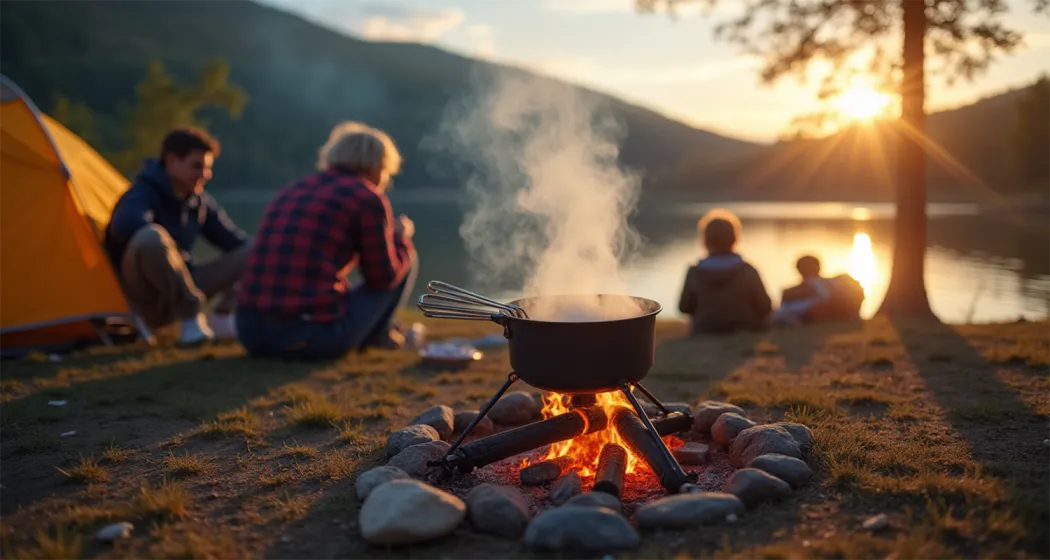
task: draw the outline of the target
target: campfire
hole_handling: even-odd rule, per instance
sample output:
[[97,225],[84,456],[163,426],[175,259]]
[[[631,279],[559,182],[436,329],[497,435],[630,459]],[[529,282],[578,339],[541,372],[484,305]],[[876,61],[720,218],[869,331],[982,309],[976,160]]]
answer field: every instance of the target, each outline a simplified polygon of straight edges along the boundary
[[[655,341],[655,317],[662,308],[656,301],[617,295],[557,296],[529,298],[505,304],[441,282],[429,282],[430,293],[420,297],[418,307],[429,317],[492,321],[502,325],[508,342],[513,373],[451,446],[446,456],[433,466],[442,466],[447,474],[461,473],[546,446],[547,451],[535,465],[525,458],[520,465],[523,484],[541,484],[555,479],[570,469],[593,481],[593,488],[621,497],[625,478],[646,464],[668,493],[696,491],[695,476],[686,473],[669,450],[663,436],[688,429],[692,422],[690,414],[669,410],[640,384],[652,364]],[[550,392],[544,399],[543,420],[466,443],[464,441],[509,387],[518,379]],[[534,320],[528,313],[562,307],[574,309],[571,321]],[[655,420],[649,418],[633,391],[639,390],[661,413]],[[581,300],[596,308],[598,320],[585,321],[579,312]],[[624,308],[638,309],[634,316],[624,317]]]

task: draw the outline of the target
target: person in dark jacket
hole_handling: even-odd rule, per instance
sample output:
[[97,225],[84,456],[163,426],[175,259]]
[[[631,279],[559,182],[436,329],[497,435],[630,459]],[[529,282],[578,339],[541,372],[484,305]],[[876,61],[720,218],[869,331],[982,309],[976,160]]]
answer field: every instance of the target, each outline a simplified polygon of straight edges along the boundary
[[[394,217],[385,193],[391,178],[400,168],[400,152],[386,133],[355,121],[337,124],[319,152],[318,171],[288,185],[278,193],[263,214],[243,277],[236,316],[238,338],[252,357],[311,360],[336,358],[349,352],[371,346],[397,348],[406,341],[394,323],[395,314],[410,298],[417,271],[417,256],[412,241],[415,229],[412,221],[405,216]],[[363,282],[353,286],[348,275],[359,270]]]
[[[203,188],[212,175],[212,165],[219,152],[219,143],[205,132],[192,128],[179,128],[168,133],[162,141],[159,157],[147,159],[130,187],[117,202],[105,232],[105,247],[134,310],[152,328],[180,321],[180,344],[193,345],[212,339],[235,338],[233,313],[236,302],[235,287],[244,268],[250,245],[247,235],[231,221],[223,209]],[[199,264],[191,253],[200,236],[225,254],[209,262]],[[211,313],[205,315],[205,308],[212,298],[218,299]]]
[[679,304],[680,311],[691,317],[691,329],[692,333],[729,333],[740,330],[758,330],[766,328],[771,311],[771,300],[767,293],[758,271],[733,250],[740,236],[741,227],[737,218],[730,212],[723,210],[712,210],[699,221],[698,228],[708,255],[689,268],[684,282]]

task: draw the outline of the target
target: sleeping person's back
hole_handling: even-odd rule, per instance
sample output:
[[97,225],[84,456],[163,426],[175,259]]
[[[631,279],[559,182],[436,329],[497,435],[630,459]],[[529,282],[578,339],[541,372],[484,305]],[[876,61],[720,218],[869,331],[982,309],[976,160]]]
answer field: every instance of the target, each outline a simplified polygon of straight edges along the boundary
[[757,330],[765,327],[771,310],[771,302],[757,270],[733,251],[740,227],[734,215],[724,211],[712,211],[700,221],[699,228],[709,255],[687,270],[679,304],[679,310],[691,317],[691,332],[696,333],[726,333],[741,330]]

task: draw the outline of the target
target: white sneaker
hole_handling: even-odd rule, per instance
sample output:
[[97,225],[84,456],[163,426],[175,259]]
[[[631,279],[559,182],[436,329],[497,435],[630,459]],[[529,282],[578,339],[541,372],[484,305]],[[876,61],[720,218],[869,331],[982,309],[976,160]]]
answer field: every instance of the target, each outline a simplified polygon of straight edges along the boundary
[[183,346],[194,346],[213,339],[214,334],[208,325],[204,314],[198,314],[195,318],[182,320],[180,324],[180,336],[179,343]]
[[231,340],[236,339],[236,331],[235,318],[233,314],[209,314],[208,324],[216,340]]

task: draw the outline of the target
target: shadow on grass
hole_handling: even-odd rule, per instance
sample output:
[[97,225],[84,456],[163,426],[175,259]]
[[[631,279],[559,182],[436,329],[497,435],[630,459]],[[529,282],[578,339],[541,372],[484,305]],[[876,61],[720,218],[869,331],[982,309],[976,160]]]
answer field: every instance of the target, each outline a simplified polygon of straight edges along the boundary
[[[1019,396],[997,376],[997,366],[988,363],[966,339],[949,326],[937,323],[897,321],[893,324],[926,386],[945,413],[954,430],[966,440],[974,458],[989,472],[1001,478],[1011,490],[1015,509],[1029,528],[1028,539],[1045,558],[1050,551],[1050,505],[1047,500],[1050,490],[1050,450],[1043,443],[1048,436],[1048,418],[1036,414]],[[953,357],[953,367],[948,369],[925,358],[932,352]]]
[[266,362],[235,355],[219,360],[206,353],[204,359],[188,360],[166,365],[155,365],[149,360],[136,361],[137,367],[122,370],[114,376],[80,381],[73,379],[62,390],[65,406],[48,405],[53,396],[44,391],[6,402],[2,408],[3,450],[3,469],[0,479],[5,489],[0,510],[7,513],[35,500],[61,484],[62,476],[52,467],[79,456],[99,455],[109,443],[125,448],[154,448],[178,433],[195,427],[219,413],[243,406],[252,399],[267,394],[271,388],[307,377],[312,370],[323,365]]

